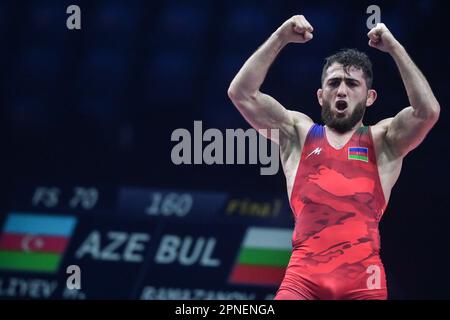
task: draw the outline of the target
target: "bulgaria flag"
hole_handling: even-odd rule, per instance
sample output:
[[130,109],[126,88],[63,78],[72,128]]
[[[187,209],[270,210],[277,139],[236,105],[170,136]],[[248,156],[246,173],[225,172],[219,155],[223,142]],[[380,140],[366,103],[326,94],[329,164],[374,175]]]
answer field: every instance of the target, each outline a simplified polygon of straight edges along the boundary
[[5,223],[0,239],[0,269],[15,271],[29,271],[53,273],[57,272],[60,261],[69,241],[76,223],[76,218],[71,216],[51,215],[44,215],[17,213],[12,213],[8,217]]
[[280,285],[285,273],[285,269],[289,261],[292,249],[291,241],[293,229],[249,227],[247,231],[240,249],[239,255],[228,282],[234,284],[276,286]]

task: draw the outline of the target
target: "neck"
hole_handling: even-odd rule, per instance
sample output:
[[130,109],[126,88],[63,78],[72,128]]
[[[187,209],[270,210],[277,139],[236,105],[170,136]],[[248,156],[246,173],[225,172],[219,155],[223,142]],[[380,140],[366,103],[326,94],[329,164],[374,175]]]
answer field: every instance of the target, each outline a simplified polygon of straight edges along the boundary
[[363,125],[362,118],[353,128],[348,131],[344,133],[342,133],[338,131],[333,128],[329,127],[325,125],[326,129],[336,135],[341,136],[345,136],[349,134],[352,134]]

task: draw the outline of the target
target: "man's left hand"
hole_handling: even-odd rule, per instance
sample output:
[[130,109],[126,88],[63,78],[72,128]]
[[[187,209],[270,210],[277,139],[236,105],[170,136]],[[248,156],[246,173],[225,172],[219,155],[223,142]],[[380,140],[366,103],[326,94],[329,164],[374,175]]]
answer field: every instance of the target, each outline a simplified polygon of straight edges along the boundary
[[382,23],[378,23],[374,28],[370,30],[368,34],[369,39],[369,46],[373,47],[380,50],[384,52],[391,53],[396,48],[400,46],[399,42],[397,41],[387,27]]

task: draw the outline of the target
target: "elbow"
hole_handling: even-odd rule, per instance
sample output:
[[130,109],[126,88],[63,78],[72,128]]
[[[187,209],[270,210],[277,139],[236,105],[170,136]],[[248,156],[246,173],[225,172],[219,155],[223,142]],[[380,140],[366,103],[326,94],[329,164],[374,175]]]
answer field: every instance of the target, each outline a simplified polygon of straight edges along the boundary
[[438,121],[440,114],[440,106],[438,102],[423,108],[416,110],[416,116],[424,120],[429,121],[434,123]]
[[251,93],[247,92],[244,90],[236,87],[232,84],[231,84],[227,92],[228,96],[234,104],[240,104],[243,102],[254,100],[256,97],[257,93]]
[[234,88],[232,84],[231,84],[228,89],[227,93],[229,98],[233,101],[236,99],[237,95],[236,89]]
[[429,116],[432,121],[437,122],[439,118],[440,114],[440,106],[438,102],[436,102],[436,104],[431,107],[430,115]]

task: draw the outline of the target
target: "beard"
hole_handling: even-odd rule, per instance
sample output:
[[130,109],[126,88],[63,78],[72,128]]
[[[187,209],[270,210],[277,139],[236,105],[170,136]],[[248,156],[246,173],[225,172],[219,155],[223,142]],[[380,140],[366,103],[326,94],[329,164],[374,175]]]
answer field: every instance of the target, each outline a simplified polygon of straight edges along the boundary
[[333,113],[331,109],[331,105],[329,101],[324,101],[322,106],[321,117],[325,125],[329,127],[334,129],[340,133],[344,133],[349,131],[363,118],[365,111],[366,107],[365,105],[365,101],[362,101],[356,105],[354,111],[348,116],[345,115],[341,117]]

